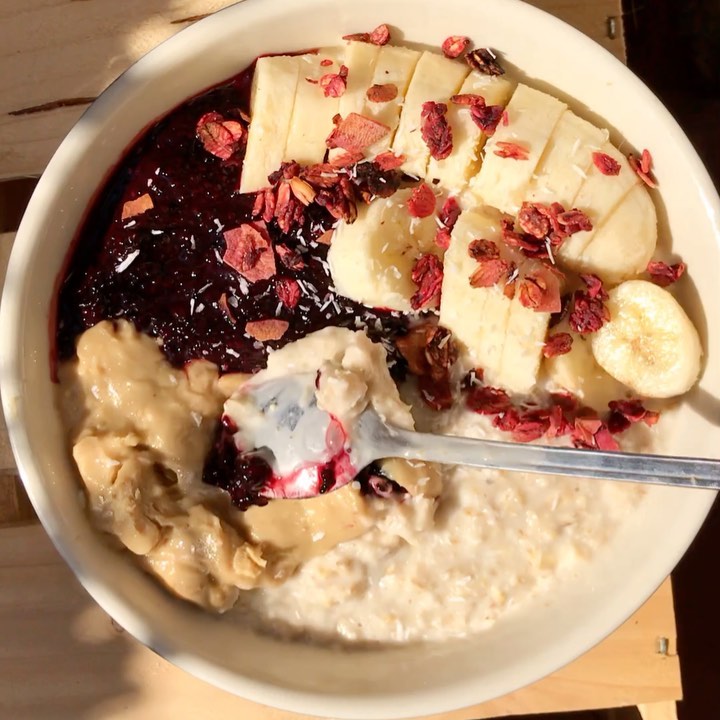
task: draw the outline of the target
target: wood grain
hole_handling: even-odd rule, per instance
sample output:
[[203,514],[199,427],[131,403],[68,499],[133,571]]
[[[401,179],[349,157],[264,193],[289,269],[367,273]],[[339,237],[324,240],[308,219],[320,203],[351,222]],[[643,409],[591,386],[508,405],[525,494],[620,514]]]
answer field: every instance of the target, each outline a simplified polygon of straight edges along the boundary
[[638,708],[642,720],[678,720],[677,708],[675,702],[662,702],[664,703],[640,704]]
[[[15,471],[15,466],[6,431],[4,417],[0,411],[0,479],[4,475]],[[0,233],[0,289],[3,287],[11,248],[14,237],[14,233]]]
[[[52,547],[41,527],[34,525],[0,530],[0,635],[3,639],[0,655],[0,717],[18,720],[73,720],[80,718],[103,720],[179,720],[208,717],[208,708],[212,708],[213,717],[249,720],[312,720],[304,717],[262,707],[227,694],[185,674],[129,637],[89,598]],[[605,641],[571,665],[528,688],[483,705],[437,716],[431,720],[467,720],[515,714],[631,705],[640,702],[653,704],[680,698],[680,688],[671,592],[669,580],[631,619]],[[658,637],[668,638],[669,655],[658,653]]]
[[[232,4],[234,0],[43,0],[3,0],[0,4],[0,179],[40,174],[61,141],[90,102],[132,63],[163,40],[175,34],[199,17]],[[620,58],[624,58],[624,45],[620,21],[614,38],[608,37],[608,17],[620,18],[619,0],[595,0],[590,7],[580,0],[536,0],[534,4],[562,18],[596,40]]]

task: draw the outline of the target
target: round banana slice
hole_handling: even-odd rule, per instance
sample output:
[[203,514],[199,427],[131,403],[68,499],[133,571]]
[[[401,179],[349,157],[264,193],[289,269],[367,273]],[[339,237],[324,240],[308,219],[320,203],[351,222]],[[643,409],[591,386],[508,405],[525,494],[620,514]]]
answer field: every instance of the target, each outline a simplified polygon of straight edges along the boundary
[[647,281],[630,280],[610,291],[607,304],[612,319],[592,336],[591,343],[594,356],[599,365],[616,379],[644,397],[665,398],[683,394],[693,386],[700,372],[702,349],[697,331],[680,305],[669,292]]
[[380,307],[403,312],[411,311],[411,298],[418,288],[411,278],[413,267],[420,254],[430,252],[440,255],[442,251],[434,242],[437,226],[434,214],[422,219],[410,217],[406,204],[412,190],[399,190],[390,198],[378,198],[368,205],[359,208],[357,220],[351,224],[340,222],[335,231],[328,256],[328,261],[334,285],[340,294],[370,307]]

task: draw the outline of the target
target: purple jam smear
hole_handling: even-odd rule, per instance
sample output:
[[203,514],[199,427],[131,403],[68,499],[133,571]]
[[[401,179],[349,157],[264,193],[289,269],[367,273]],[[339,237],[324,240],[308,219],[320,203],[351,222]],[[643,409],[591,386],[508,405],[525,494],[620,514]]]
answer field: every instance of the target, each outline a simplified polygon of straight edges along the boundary
[[[60,360],[74,356],[77,336],[104,319],[127,319],[140,331],[162,340],[162,352],[177,368],[194,359],[206,359],[218,365],[221,372],[256,372],[266,366],[267,347],[277,348],[330,325],[364,330],[394,353],[392,338],[406,331],[407,321],[400,313],[370,309],[335,293],[326,259],[328,247],[315,241],[336,222],[323,208],[311,206],[304,226],[284,235],[273,221],[267,225],[273,245],[283,243],[300,253],[306,265],[302,270],[288,270],[276,256],[278,276],[298,279],[304,292],[293,311],[281,305],[275,291],[275,278],[250,284],[221,260],[226,247],[222,233],[249,220],[255,194],[239,195],[240,163],[235,159],[226,162],[208,153],[195,136],[196,121],[206,112],[215,111],[231,119],[249,110],[249,91],[253,70],[252,66],[229,82],[186,101],[148,129],[129,150],[98,195],[80,231],[58,299],[57,352]],[[280,341],[261,343],[243,334],[245,321],[278,318],[289,322],[288,330]],[[124,222],[120,216],[125,202],[149,192],[155,207]],[[233,324],[217,303],[224,292],[237,323]]]
[[[225,490],[229,494],[233,504],[243,511],[253,505],[266,505],[270,500],[262,492],[278,480],[274,475],[272,468],[262,456],[256,453],[242,453],[237,449],[233,436],[238,430],[228,418],[223,418],[217,429],[213,447],[207,458],[203,475],[203,482]],[[382,474],[378,463],[373,463],[358,473],[355,479],[360,485],[361,494],[387,498],[393,496],[402,497],[407,491],[394,481]],[[319,474],[322,482],[318,494],[324,494],[333,490],[336,484],[336,463],[332,460],[319,468]]]
[[[278,301],[274,278],[250,284],[221,260],[226,247],[222,232],[248,222],[255,196],[238,194],[241,165],[237,157],[225,162],[207,152],[196,137],[196,121],[207,112],[215,111],[232,120],[249,111],[249,95],[254,65],[227,82],[188,100],[146,130],[129,149],[98,194],[77,237],[60,290],[57,309],[56,350],[59,361],[75,356],[77,336],[102,320],[126,319],[142,332],[161,340],[162,352],[173,366],[180,367],[197,358],[214,362],[222,372],[257,372],[266,366],[268,348],[276,349],[329,325],[364,330],[388,349],[390,366],[402,374],[405,364],[394,348],[394,338],[407,332],[407,319],[397,312],[368,308],[335,293],[326,259],[328,247],[315,241],[336,222],[323,208],[311,206],[304,226],[284,235],[273,220],[267,230],[274,246],[283,243],[300,254],[306,267],[289,271],[276,256],[278,276],[298,279],[303,293],[297,306],[290,311]],[[220,425],[215,443],[206,460],[203,481],[226,490],[239,508],[268,502],[259,494],[273,474],[260,457],[239,454],[226,427]],[[244,334],[245,321],[277,318],[288,321],[289,328],[280,341],[261,343]],[[150,193],[155,207],[123,222],[121,215],[124,203]],[[237,323],[233,324],[217,303],[224,293]],[[325,469],[323,488],[333,488],[335,480],[330,469]]]
[[252,505],[266,505],[269,500],[260,494],[271,481],[274,475],[271,466],[258,454],[241,454],[236,447],[233,436],[237,429],[223,420],[218,427],[213,447],[206,460],[203,475],[204,482],[227,491],[234,505],[243,510]]

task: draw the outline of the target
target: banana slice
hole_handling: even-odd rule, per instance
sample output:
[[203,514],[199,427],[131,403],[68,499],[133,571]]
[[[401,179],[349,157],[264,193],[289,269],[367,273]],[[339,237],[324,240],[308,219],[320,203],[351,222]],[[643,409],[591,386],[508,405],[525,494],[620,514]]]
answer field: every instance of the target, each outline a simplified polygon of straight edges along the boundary
[[612,319],[591,337],[592,351],[597,363],[611,375],[641,396],[659,398],[666,398],[683,394],[693,386],[699,376],[702,353],[702,348],[697,331],[680,305],[669,292],[647,281],[631,279],[610,291],[607,305]]
[[420,132],[422,104],[428,101],[443,102],[447,103],[450,97],[457,93],[469,71],[468,66],[431,52],[422,52],[406,94],[402,112],[392,147],[394,153],[404,155],[406,160],[402,167],[404,172],[417,177],[425,177],[429,155],[429,150]]
[[365,98],[365,104],[362,114],[388,126],[392,132],[370,147],[366,153],[370,158],[390,149],[398,125],[401,109],[405,100],[405,95],[420,57],[421,53],[408,48],[385,45],[380,48],[372,79],[371,85],[381,85],[394,84],[397,89],[397,96],[392,100],[382,103],[372,102]]
[[[480,167],[480,154],[487,137],[472,119],[469,108],[449,103],[447,117],[453,133],[453,150],[447,158],[438,161],[430,156],[426,176],[427,181],[437,182],[439,186],[451,193],[456,194],[464,189],[469,179],[477,173]],[[514,88],[512,83],[503,77],[486,75],[472,70],[459,90],[460,94],[475,94],[483,97],[487,105],[505,106]]]
[[261,57],[257,60],[251,93],[251,116],[246,151],[241,178],[240,193],[247,193],[256,191],[268,186],[268,175],[278,169],[282,162],[289,132],[299,75],[301,61],[298,56]]
[[366,92],[371,85],[376,65],[380,52],[380,47],[373,44],[355,41],[350,41],[346,49],[344,63],[348,69],[347,86],[345,91],[340,98],[338,112],[344,117],[354,112],[362,115],[366,102]]
[[657,242],[657,219],[655,206],[647,190],[641,183],[633,187],[604,223],[598,228],[587,247],[573,264],[577,270],[596,274],[609,284],[616,284],[644,272],[655,251]]
[[412,268],[421,253],[432,252],[440,256],[443,251],[433,242],[437,228],[435,215],[420,219],[410,217],[406,204],[412,190],[400,190],[390,198],[374,200],[370,205],[359,209],[356,221],[349,225],[341,222],[335,231],[328,256],[333,282],[337,290],[343,295],[371,307],[380,307],[407,312],[411,310],[410,299],[418,288],[411,278]]
[[593,230],[576,233],[567,239],[559,249],[558,256],[561,262],[572,269],[581,270],[580,257],[602,225],[633,187],[641,182],[630,167],[626,157],[608,141],[598,150],[612,158],[620,165],[619,175],[605,175],[591,162],[585,179],[572,205],[585,212],[593,224]]
[[477,262],[468,254],[468,246],[474,239],[485,239],[502,244],[501,216],[490,209],[476,210],[461,213],[452,233],[451,241],[444,258],[444,275],[440,311],[440,324],[452,331],[460,352],[460,360],[465,370],[477,367],[482,367],[489,382],[494,384],[501,368],[502,354],[510,312],[511,302],[498,286],[487,288],[473,288],[468,281],[477,267]]
[[574,339],[570,352],[544,360],[544,370],[552,390],[567,391],[575,395],[585,405],[599,411],[607,411],[609,401],[624,399],[628,394],[628,388],[604,371],[597,363],[593,355],[590,341],[578,334],[571,332],[566,322],[555,327],[552,332],[569,332]]
[[526,201],[549,204],[555,202],[561,203],[566,209],[570,209],[586,177],[592,161],[592,153],[599,150],[602,145],[608,141],[608,131],[594,126],[567,109],[560,118],[553,132],[528,190]]
[[[294,160],[301,164],[308,165],[321,162],[327,149],[326,140],[333,128],[333,116],[339,111],[339,98],[325,96],[323,89],[316,82],[325,74],[338,72],[341,63],[342,48],[324,48],[317,53],[299,56],[299,77],[296,89],[290,126],[283,159],[287,161]],[[324,66],[320,64],[326,60],[333,60],[332,65]]]
[[544,345],[550,318],[549,313],[535,311],[522,305],[516,292],[510,305],[500,368],[495,382],[502,387],[515,393],[522,394],[530,393],[536,383],[542,357],[542,350]]
[[[509,214],[516,214],[526,195],[535,170],[556,125],[566,108],[565,104],[550,95],[520,84],[507,105],[508,125],[500,124],[485,146],[485,154],[480,172],[470,181],[469,191],[476,199]],[[505,146],[501,143],[509,143],[517,146],[526,152],[526,159],[517,159],[497,155]]]

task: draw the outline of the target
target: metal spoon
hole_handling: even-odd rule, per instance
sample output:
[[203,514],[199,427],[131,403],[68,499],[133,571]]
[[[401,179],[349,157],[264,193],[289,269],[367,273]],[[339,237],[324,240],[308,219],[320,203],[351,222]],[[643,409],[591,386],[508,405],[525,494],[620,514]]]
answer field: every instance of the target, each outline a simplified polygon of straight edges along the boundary
[[[386,424],[372,407],[365,408],[350,429],[341,429],[337,420],[317,406],[315,399],[315,374],[292,375],[245,387],[244,394],[255,403],[258,413],[252,422],[252,432],[242,431],[242,449],[259,451],[273,467],[275,479],[262,493],[266,497],[285,498],[311,497],[351,482],[359,471],[374,461],[386,458],[400,458],[494,469],[712,489],[720,489],[720,460],[579,449],[447,436],[409,431]],[[331,488],[324,487],[319,468],[334,464]]]

